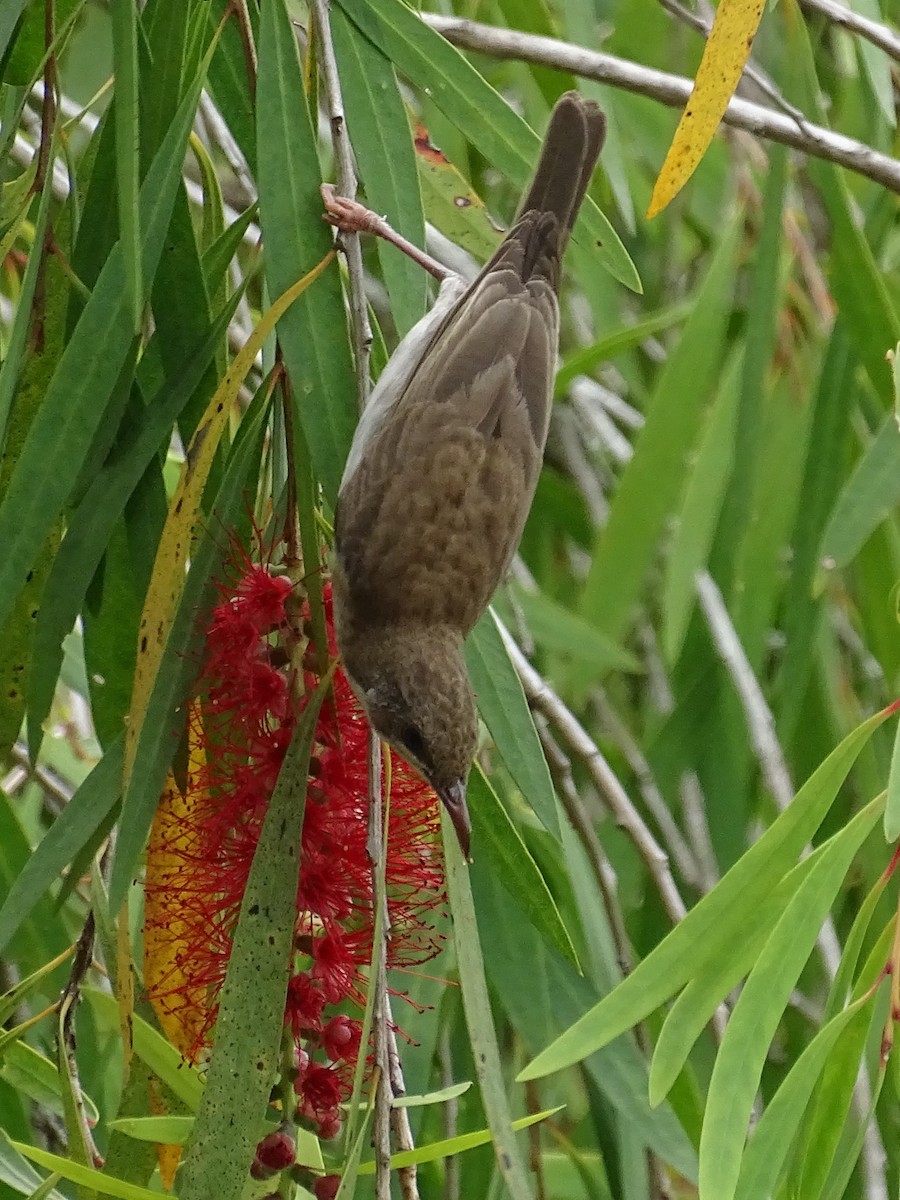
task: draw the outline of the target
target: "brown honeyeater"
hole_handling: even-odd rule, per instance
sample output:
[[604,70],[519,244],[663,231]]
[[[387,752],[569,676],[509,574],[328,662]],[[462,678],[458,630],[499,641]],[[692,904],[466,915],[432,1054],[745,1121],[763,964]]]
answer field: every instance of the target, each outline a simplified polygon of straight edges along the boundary
[[356,431],[339,491],[335,523],[334,608],[337,639],[346,670],[376,732],[399,751],[432,785],[451,816],[464,855],[468,857],[470,830],[465,787],[477,744],[477,710],[464,661],[462,644],[488,605],[517,548],[536,488],[550,419],[559,330],[558,292],[562,257],[605,137],[605,119],[597,104],[567,92],[553,109],[534,178],[514,223],[492,258],[471,284],[452,276],[443,282],[435,306],[401,342],[381,376]]

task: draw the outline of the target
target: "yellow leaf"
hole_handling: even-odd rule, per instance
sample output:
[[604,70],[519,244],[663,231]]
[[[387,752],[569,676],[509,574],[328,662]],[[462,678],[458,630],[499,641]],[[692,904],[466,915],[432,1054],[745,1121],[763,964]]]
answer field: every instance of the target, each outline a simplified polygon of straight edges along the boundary
[[713,24],[696,77],[693,89],[654,187],[647,213],[648,218],[655,216],[667,206],[692,175],[707,150],[743,72],[765,7],[765,0],[721,0]]
[[[205,988],[189,985],[181,966],[190,949],[187,935],[191,927],[181,911],[185,866],[189,862],[191,818],[202,793],[191,787],[183,796],[170,772],[151,829],[146,858],[144,932],[144,982],[160,1024],[169,1041],[187,1058],[195,1051],[205,1024],[209,1001]],[[201,718],[197,704],[192,704],[188,722],[188,780],[196,779],[205,766],[205,755],[200,740]]]
[[281,316],[324,270],[335,256],[331,250],[321,262],[280,296],[267,311],[229,367],[200,421],[188,447],[180,481],[173,497],[159,543],[139,627],[138,648],[125,748],[124,784],[127,789],[143,719],[182,589],[188,556],[199,514],[202,495],[217,447],[242,384],[259,352]]

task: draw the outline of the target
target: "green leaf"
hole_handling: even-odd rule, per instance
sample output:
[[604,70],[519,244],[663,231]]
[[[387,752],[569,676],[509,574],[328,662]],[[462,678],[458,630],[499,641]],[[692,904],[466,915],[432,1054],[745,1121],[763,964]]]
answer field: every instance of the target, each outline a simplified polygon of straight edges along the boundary
[[[0,1077],[21,1093],[59,1115],[63,1115],[64,1109],[62,1097],[63,1087],[57,1067],[47,1058],[25,1042],[18,1040],[7,1045],[0,1060]],[[89,1118],[96,1123],[99,1119],[97,1108],[88,1095],[82,1095]]]
[[[5,548],[0,567],[0,625],[6,619],[33,563],[36,554],[76,482],[133,341],[132,320],[126,298],[123,253],[119,245],[111,253],[95,285],[49,385],[41,407],[32,424],[0,510],[0,540]],[[140,222],[144,240],[142,266],[144,278],[152,280],[162,249],[183,164],[186,144],[199,93],[199,82],[184,100],[141,189]]]
[[844,1010],[823,1027],[804,1050],[767,1106],[751,1137],[743,1158],[734,1200],[754,1200],[775,1193],[781,1170],[811,1096],[831,1052],[848,1027],[872,1002],[871,996],[866,996]]
[[555,901],[538,867],[481,768],[476,764],[469,780],[468,795],[472,817],[474,854],[482,854],[493,875],[504,888],[538,933],[552,945],[560,955],[580,971],[578,957]]
[[155,1117],[117,1118],[108,1122],[108,1128],[122,1133],[137,1140],[154,1142],[166,1145],[184,1145],[190,1136],[196,1120],[193,1116],[178,1116],[168,1115]]
[[[0,1182],[26,1196],[35,1195],[35,1190],[43,1186],[41,1179],[26,1160],[13,1148],[13,1144],[7,1134],[0,1128]],[[60,1193],[52,1190],[49,1194],[50,1200],[66,1200]]]
[[[365,7],[347,0],[339,0],[340,5],[365,36],[377,45],[402,75],[426,91],[427,95],[493,165],[505,173],[517,186],[524,188],[536,161],[540,139],[456,49],[421,21],[401,0],[369,0]],[[617,279],[637,292],[641,289],[637,272],[609,221],[588,196],[575,227],[574,239],[593,252],[594,259]]]
[[138,22],[137,7],[129,0],[112,0],[111,17],[115,85],[114,94],[118,218],[127,296],[131,310],[132,331],[137,334],[141,329],[144,299],[141,254],[141,234],[139,200],[139,162],[140,128],[138,96],[137,26]]
[[819,851],[796,866],[761,903],[747,914],[742,936],[730,954],[722,954],[713,959],[686,986],[668,1012],[654,1050],[650,1071],[649,1090],[650,1102],[655,1105],[662,1101],[674,1085],[694,1045],[711,1018],[716,1008],[750,970],[769,939],[775,924],[809,872]]
[[536,643],[545,650],[559,653],[577,662],[580,668],[590,673],[592,681],[596,682],[614,670],[637,674],[641,673],[642,665],[636,657],[583,618],[542,592],[513,585],[513,592],[525,618],[526,624]]
[[695,305],[692,299],[669,307],[606,335],[591,345],[580,348],[564,357],[556,376],[554,392],[556,399],[563,398],[576,376],[591,372],[602,363],[638,346],[642,342],[688,319]]
[[441,814],[447,887],[454,928],[454,936],[464,1009],[470,1045],[498,1168],[512,1200],[531,1200],[532,1192],[519,1146],[514,1138],[507,1092],[487,989],[475,910],[469,878],[450,819],[442,805]]
[[194,1132],[180,1172],[179,1187],[182,1200],[207,1200],[214,1195],[224,1200],[239,1200],[261,1132],[271,1089],[276,1077],[293,943],[300,850],[310,755],[318,713],[330,685],[330,677],[326,677],[307,701],[284,760],[254,856],[235,932],[226,977],[219,1000],[215,1045]]
[[[484,1129],[436,1142],[420,1146],[413,1150],[400,1152],[391,1156],[391,1167],[395,1170],[408,1166],[417,1165],[440,1160],[492,1142],[491,1129]],[[562,1110],[563,1106],[558,1106],[511,1121],[511,1129],[516,1130],[525,1129],[554,1115]],[[374,1162],[365,1162],[360,1165],[358,1174],[363,1175],[373,1175],[375,1168]]]
[[674,510],[687,472],[688,456],[693,447],[720,362],[741,226],[736,222],[723,233],[716,254],[679,341],[659,375],[646,423],[638,436],[633,456],[622,476],[614,496],[607,525],[601,532],[579,606],[583,617],[616,641],[625,633],[657,549],[665,521]]
[[874,439],[868,447],[841,492],[824,533],[819,557],[829,572],[842,568],[852,561],[870,535],[887,516],[895,512],[900,498],[900,431],[894,414],[889,414]]
[[894,706],[875,715],[848,735],[802,787],[791,804],[719,882],[618,987],[551,1044],[519,1073],[519,1080],[538,1078],[578,1062],[648,1015],[698,973],[714,957],[740,937],[747,914],[762,901],[792,865],[822,821],[859,752],[876,728],[894,711]]
[[521,684],[504,646],[494,613],[489,610],[480,620],[465,643],[465,658],[480,713],[508,770],[527,803],[550,834],[559,840],[559,824],[554,787],[535,726]]
[[[173,1094],[194,1113],[199,1108],[204,1086],[197,1068],[185,1062],[179,1051],[145,1020],[135,1013],[132,1018],[133,1048],[135,1053],[170,1090]],[[117,1032],[119,1028],[119,1012],[115,995],[87,986],[82,991],[103,1028],[111,1033]]]
[[715,1063],[709,1088],[700,1145],[700,1194],[722,1200],[732,1200],[737,1186],[745,1135],[766,1056],[791,994],[817,938],[819,930],[859,848],[881,815],[881,802],[874,801],[822,847],[823,852],[784,911],[746,983],[733,1012]]
[[900,722],[897,723],[888,778],[886,802],[884,820],[884,831],[886,840],[890,843],[895,842],[900,836]]
[[35,633],[34,658],[38,666],[28,684],[28,724],[33,739],[50,710],[62,657],[62,641],[74,625],[85,596],[130,498],[170,437],[172,428],[198,387],[236,309],[242,292],[236,292],[215,322],[208,335],[188,355],[174,381],[167,379],[144,407],[143,419],[131,426],[128,437],[121,440],[89,486],[68,523],[65,537],[54,559],[43,595]]
[[120,737],[109,749],[82,783],[40,842],[6,896],[0,910],[0,953],[7,946],[37,902],[49,889],[102,822],[120,796],[123,761],[122,741]]
[[392,1108],[410,1108],[427,1106],[444,1103],[454,1099],[466,1093],[472,1086],[472,1081],[466,1081],[457,1084],[453,1084],[440,1090],[421,1095],[406,1095],[395,1098],[392,1103]]
[[[332,237],[322,217],[321,174],[316,141],[305,96],[295,34],[282,0],[264,0],[261,12],[257,98],[257,139],[265,148],[258,165],[260,221],[265,241],[265,275],[270,293],[277,296],[322,260],[332,247]],[[356,420],[356,384],[350,353],[339,267],[335,261],[320,278],[314,290],[300,298],[278,323],[278,334],[292,386],[293,399],[317,475],[329,503],[333,508]]]
[[[339,69],[349,133],[369,208],[386,215],[391,226],[416,246],[425,245],[425,225],[414,150],[406,111],[391,62],[361,33],[338,6],[331,8],[331,27]],[[419,265],[380,238],[375,241],[397,331],[402,337],[425,314],[427,274]]]
[[734,356],[724,374],[704,433],[689,471],[678,521],[667,560],[661,607],[664,621],[662,643],[668,663],[676,663],[681,652],[696,599],[696,576],[706,565],[732,466],[734,437],[740,397],[739,357]]
[[39,1148],[13,1141],[9,1143],[23,1155],[42,1166],[81,1186],[90,1188],[103,1195],[115,1197],[121,1200],[159,1200],[159,1192],[140,1186],[110,1177],[100,1172]]

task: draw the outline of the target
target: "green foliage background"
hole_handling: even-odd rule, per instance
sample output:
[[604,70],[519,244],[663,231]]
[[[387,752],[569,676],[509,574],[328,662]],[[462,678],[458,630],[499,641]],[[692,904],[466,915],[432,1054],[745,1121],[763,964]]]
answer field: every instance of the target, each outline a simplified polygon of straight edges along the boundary
[[[494,1143],[418,1167],[421,1196],[578,1198],[704,1197],[872,1198],[898,1192],[899,1075],[881,1061],[889,989],[875,986],[892,950],[896,887],[887,879],[900,795],[894,722],[861,724],[897,696],[900,458],[895,380],[885,354],[900,342],[897,195],[862,174],[723,128],[690,184],[658,220],[642,217],[678,115],[657,100],[547,67],[457,51],[401,0],[335,0],[330,27],[364,199],[418,245],[429,227],[482,261],[498,236],[476,197],[499,224],[511,218],[554,99],[576,85],[609,113],[610,138],[568,257],[556,408],[543,472],[514,573],[467,649],[486,731],[482,773],[472,778],[475,863],[448,862],[455,938],[427,974],[392,980],[416,1005],[396,1004],[407,1090],[415,1096],[478,1077],[468,1092],[410,1110],[418,1147],[489,1128]],[[138,995],[134,1065],[125,1091],[116,1011],[99,972],[78,1012],[78,1066],[105,1173],[49,1175],[39,1150],[88,1163],[66,1057],[57,1059],[55,1017],[27,1022],[55,1002],[71,968],[54,962],[95,911],[98,956],[116,981],[116,926],[176,744],[177,710],[190,685],[194,626],[222,550],[209,532],[197,542],[122,796],[123,751],[145,595],[183,452],[236,351],[272,301],[321,260],[331,245],[318,187],[334,173],[306,7],[279,0],[149,0],[140,12],[125,0],[8,0],[0,9],[0,439],[0,754],[0,993],[0,1150],[0,1196],[147,1195],[159,1187],[152,1144],[136,1138],[151,1076],[167,1091],[171,1141],[199,1130],[175,1190],[184,1198],[240,1196],[261,1113],[179,1064]],[[791,0],[765,14],[753,55],[790,108],[890,157],[896,148],[896,57]],[[277,325],[301,448],[300,516],[329,518],[356,417],[356,379],[344,305],[346,277],[335,261]],[[693,75],[703,39],[654,0],[448,0],[429,9],[602,50],[643,68]],[[278,496],[285,483],[284,426],[267,401],[274,337],[250,373],[204,491],[203,515],[239,522],[247,489]],[[365,242],[376,368],[428,304],[426,277],[391,248]],[[414,150],[409,118],[419,119],[452,165],[443,169]],[[895,0],[868,0],[858,10],[890,32]],[[559,1110],[514,1139],[511,1115]],[[254,993],[235,984],[235,1008],[252,1024]],[[240,1042],[216,1050],[226,1065],[247,1049]],[[38,1148],[36,1169],[10,1142]],[[363,1169],[351,1194],[375,1194]],[[750,1109],[763,1118],[744,1150]],[[327,1147],[341,1169],[353,1148]]]

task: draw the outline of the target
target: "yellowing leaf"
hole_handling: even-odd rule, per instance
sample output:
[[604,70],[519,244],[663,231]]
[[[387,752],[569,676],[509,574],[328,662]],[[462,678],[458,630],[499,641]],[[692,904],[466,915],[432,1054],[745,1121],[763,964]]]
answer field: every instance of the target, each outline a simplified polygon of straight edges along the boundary
[[707,149],[741,77],[765,6],[765,0],[721,0],[713,24],[696,77],[693,89],[654,187],[647,213],[648,218],[655,216],[667,206],[692,175]]
[[188,554],[199,514],[202,495],[219,441],[240,388],[258,353],[278,321],[297,298],[312,284],[335,256],[331,250],[315,267],[283,293],[268,309],[226,372],[199,423],[188,447],[180,481],[173,497],[159,543],[139,627],[138,649],[125,747],[124,783],[127,790],[144,715],[183,585]]
[[[205,990],[188,984],[181,965],[190,948],[187,938],[189,926],[180,910],[183,888],[175,885],[184,878],[185,864],[184,852],[189,851],[188,832],[191,828],[192,806],[197,803],[198,793],[193,788],[183,795],[170,771],[151,829],[146,858],[144,931],[144,982],[160,1024],[170,1042],[186,1057],[191,1057],[205,1022],[208,1000]],[[195,778],[205,765],[205,754],[199,738],[201,716],[193,704],[188,723],[188,778]]]

